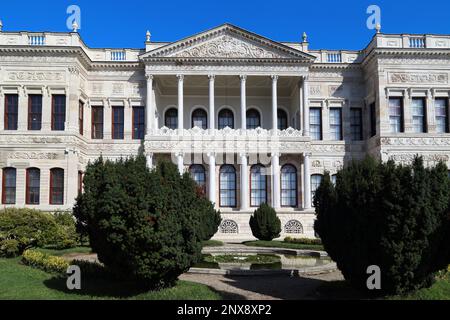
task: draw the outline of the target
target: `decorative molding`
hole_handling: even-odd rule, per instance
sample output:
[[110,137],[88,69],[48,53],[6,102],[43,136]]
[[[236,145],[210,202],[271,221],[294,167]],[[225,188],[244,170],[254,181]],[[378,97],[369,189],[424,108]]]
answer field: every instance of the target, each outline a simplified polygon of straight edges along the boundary
[[418,84],[448,84],[448,73],[413,73],[403,72],[401,73],[389,73],[388,78],[390,83],[399,84],[407,83]]
[[25,82],[31,81],[35,82],[36,81],[55,81],[60,82],[65,81],[65,74],[62,72],[55,72],[47,71],[43,72],[27,71],[10,71],[7,75],[7,80],[10,81],[27,81]]

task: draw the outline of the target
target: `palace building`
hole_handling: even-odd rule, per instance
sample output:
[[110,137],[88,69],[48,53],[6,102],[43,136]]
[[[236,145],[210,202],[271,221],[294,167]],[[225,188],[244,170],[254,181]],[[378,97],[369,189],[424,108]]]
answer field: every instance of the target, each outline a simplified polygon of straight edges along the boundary
[[70,210],[82,188],[83,173],[88,163],[102,155],[110,160],[145,152],[150,167],[163,159],[174,161],[181,172],[189,172],[222,214],[223,220],[216,238],[222,240],[244,240],[252,238],[248,217],[264,202],[275,208],[282,222],[282,237],[315,237],[313,197],[325,171],[335,175],[340,168],[353,159],[360,159],[369,154],[384,161],[392,159],[399,163],[410,163],[416,154],[422,155],[429,166],[442,160],[450,164],[449,104],[450,36],[376,33],[366,48],[358,51],[342,50],[311,50],[305,33],[298,43],[278,42],[229,24],[218,27],[175,42],[153,42],[149,32],[143,49],[93,49],[83,42],[76,28],[70,33],[7,32],[0,30],[0,173],[2,184],[0,192],[2,207],[27,207],[49,211]]

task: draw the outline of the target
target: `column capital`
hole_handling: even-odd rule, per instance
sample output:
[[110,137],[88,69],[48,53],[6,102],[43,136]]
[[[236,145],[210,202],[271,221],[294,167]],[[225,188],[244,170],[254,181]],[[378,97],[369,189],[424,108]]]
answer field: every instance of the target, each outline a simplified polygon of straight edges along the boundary
[[277,82],[279,78],[279,76],[277,75],[271,75],[271,78],[273,82]]
[[184,157],[185,153],[184,155],[184,152],[180,151],[178,152],[175,153],[175,154],[177,158],[180,157]]
[[216,157],[216,153],[214,152],[208,152],[207,155],[209,157]]
[[146,74],[145,76],[146,80],[148,80],[153,81],[154,79],[154,75],[150,74]]
[[241,75],[239,76],[241,81],[242,82],[246,82],[247,78],[247,75]]
[[184,75],[182,74],[177,74],[176,76],[180,82],[183,81],[184,81]]
[[214,81],[215,81],[216,75],[214,74],[208,74],[208,77],[211,82]]
[[279,152],[272,152],[271,155],[271,157],[279,157],[277,158],[281,157],[281,153]]
[[240,154],[239,152],[239,156],[242,158],[246,157],[244,158],[246,158],[250,155],[249,154],[245,152],[241,152]]
[[312,153],[310,152],[305,152],[304,154],[303,152],[303,157],[311,157],[312,155]]
[[309,79],[309,75],[305,75],[301,77],[303,81],[303,82],[307,82]]

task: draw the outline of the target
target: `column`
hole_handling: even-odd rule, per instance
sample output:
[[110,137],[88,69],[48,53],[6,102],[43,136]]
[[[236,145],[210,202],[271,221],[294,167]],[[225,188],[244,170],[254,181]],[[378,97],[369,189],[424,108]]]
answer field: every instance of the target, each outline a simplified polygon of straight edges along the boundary
[[111,101],[107,100],[104,100],[103,106],[103,110],[104,114],[103,115],[103,139],[112,139],[112,108]]
[[1,90],[0,88],[0,131],[4,130],[4,123],[5,105],[5,96]]
[[25,88],[23,86],[19,92],[18,103],[18,131],[26,131],[28,128],[28,95]]
[[[42,131],[47,132],[51,130],[52,104],[52,97],[50,91],[48,87],[44,87],[42,91]],[[85,128],[90,126],[90,122],[88,123],[85,122]]]
[[178,79],[178,129],[183,131],[184,127],[184,75],[177,75]]
[[243,211],[248,210],[249,206],[248,204],[249,198],[248,191],[249,187],[249,183],[248,181],[249,177],[248,166],[248,159],[247,154],[241,154],[240,156],[241,160],[240,181],[240,196],[241,210]]
[[76,150],[72,149],[66,149],[67,168],[67,172],[65,172],[65,177],[67,182],[66,203],[65,201],[66,206],[71,207],[73,206],[78,195],[78,155]]
[[182,153],[178,153],[177,156],[177,165],[180,175],[183,175],[184,173],[185,168],[184,167],[184,155]]
[[272,154],[272,205],[274,209],[278,209],[281,207],[280,204],[280,170],[279,159],[280,155],[278,154]]
[[241,128],[242,130],[246,130],[246,115],[247,109],[246,98],[247,100],[246,93],[246,83],[247,77],[246,75],[242,75],[240,76],[241,82]]
[[303,159],[304,157],[304,171],[303,175],[304,183],[304,209],[306,210],[311,209],[311,184],[310,163],[310,158],[311,154],[307,153],[305,153]]
[[153,101],[153,79],[154,79],[153,75],[146,75],[147,82],[147,86],[146,107],[146,134],[149,135],[154,126],[155,120],[154,121],[155,115],[155,111]]
[[212,131],[213,130],[215,129],[215,75],[209,75],[209,123],[209,127]]
[[272,79],[272,128],[275,133],[278,128],[278,111],[277,94],[277,90],[278,76],[275,75],[271,77]]
[[428,90],[426,97],[426,107],[427,127],[427,132],[430,133],[436,133],[436,116],[434,102],[435,97],[431,90]]
[[214,153],[210,153],[209,155],[208,153],[209,161],[209,199],[212,203],[216,203],[216,157]]
[[148,153],[146,156],[147,166],[151,171],[154,167],[154,163],[153,161],[154,156],[153,153]]
[[133,121],[132,117],[133,113],[132,104],[131,100],[124,100],[124,139],[127,140],[131,140],[133,135]]
[[303,135],[305,136],[309,136],[310,132],[309,133],[310,129],[309,108],[309,87],[307,79],[307,77],[303,77],[303,95],[302,93],[303,100]]

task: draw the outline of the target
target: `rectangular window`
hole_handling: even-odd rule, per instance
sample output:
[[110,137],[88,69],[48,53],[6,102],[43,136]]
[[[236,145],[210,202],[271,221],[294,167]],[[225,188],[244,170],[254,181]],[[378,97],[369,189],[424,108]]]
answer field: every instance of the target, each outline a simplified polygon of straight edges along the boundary
[[448,99],[446,98],[436,98],[435,103],[436,128],[437,133],[449,133],[448,112]]
[[112,110],[112,138],[115,139],[124,139],[124,107],[113,107]]
[[390,98],[389,101],[389,117],[390,123],[391,133],[399,133],[404,132],[404,123],[403,119],[404,115],[403,110],[403,99],[401,98]]
[[4,126],[5,130],[9,130],[13,131],[18,130],[18,95],[14,94],[8,94],[6,95],[5,96],[5,103],[4,122]]
[[50,170],[50,204],[53,205],[60,205],[64,204],[64,170],[62,169],[57,169],[59,168]]
[[40,201],[40,170],[35,168],[30,168],[32,169],[27,169],[26,174],[26,204],[29,205],[39,205]]
[[140,140],[144,139],[145,133],[145,108],[143,107],[133,107],[133,139],[140,139]]
[[12,205],[16,204],[16,169],[12,168],[7,168],[3,169],[3,177],[2,186],[3,184],[2,193],[2,204],[7,205]]
[[426,103],[424,98],[413,98],[412,101],[412,119],[413,129],[415,133],[425,133],[426,131]]
[[314,140],[322,140],[322,115],[321,108],[311,108],[310,111],[310,130],[311,138]]
[[103,139],[103,107],[99,106],[96,106],[92,107],[92,139]]
[[66,111],[66,96],[64,95],[53,95],[52,98],[52,125],[51,127],[52,131],[64,131],[65,129]]
[[376,136],[377,132],[376,123],[377,125],[376,110],[376,104],[375,102],[370,105],[370,123],[371,137]]
[[42,127],[42,95],[29,95],[28,117],[28,130],[35,131],[40,131]]
[[82,135],[83,135],[84,131],[84,103],[81,101],[79,101],[79,109],[78,118],[79,134]]
[[352,140],[355,141],[359,141],[363,140],[362,119],[362,109],[360,108],[351,108],[350,112],[351,136]]
[[343,139],[342,130],[342,109],[340,108],[330,108],[330,135],[332,140],[334,140],[338,141]]

